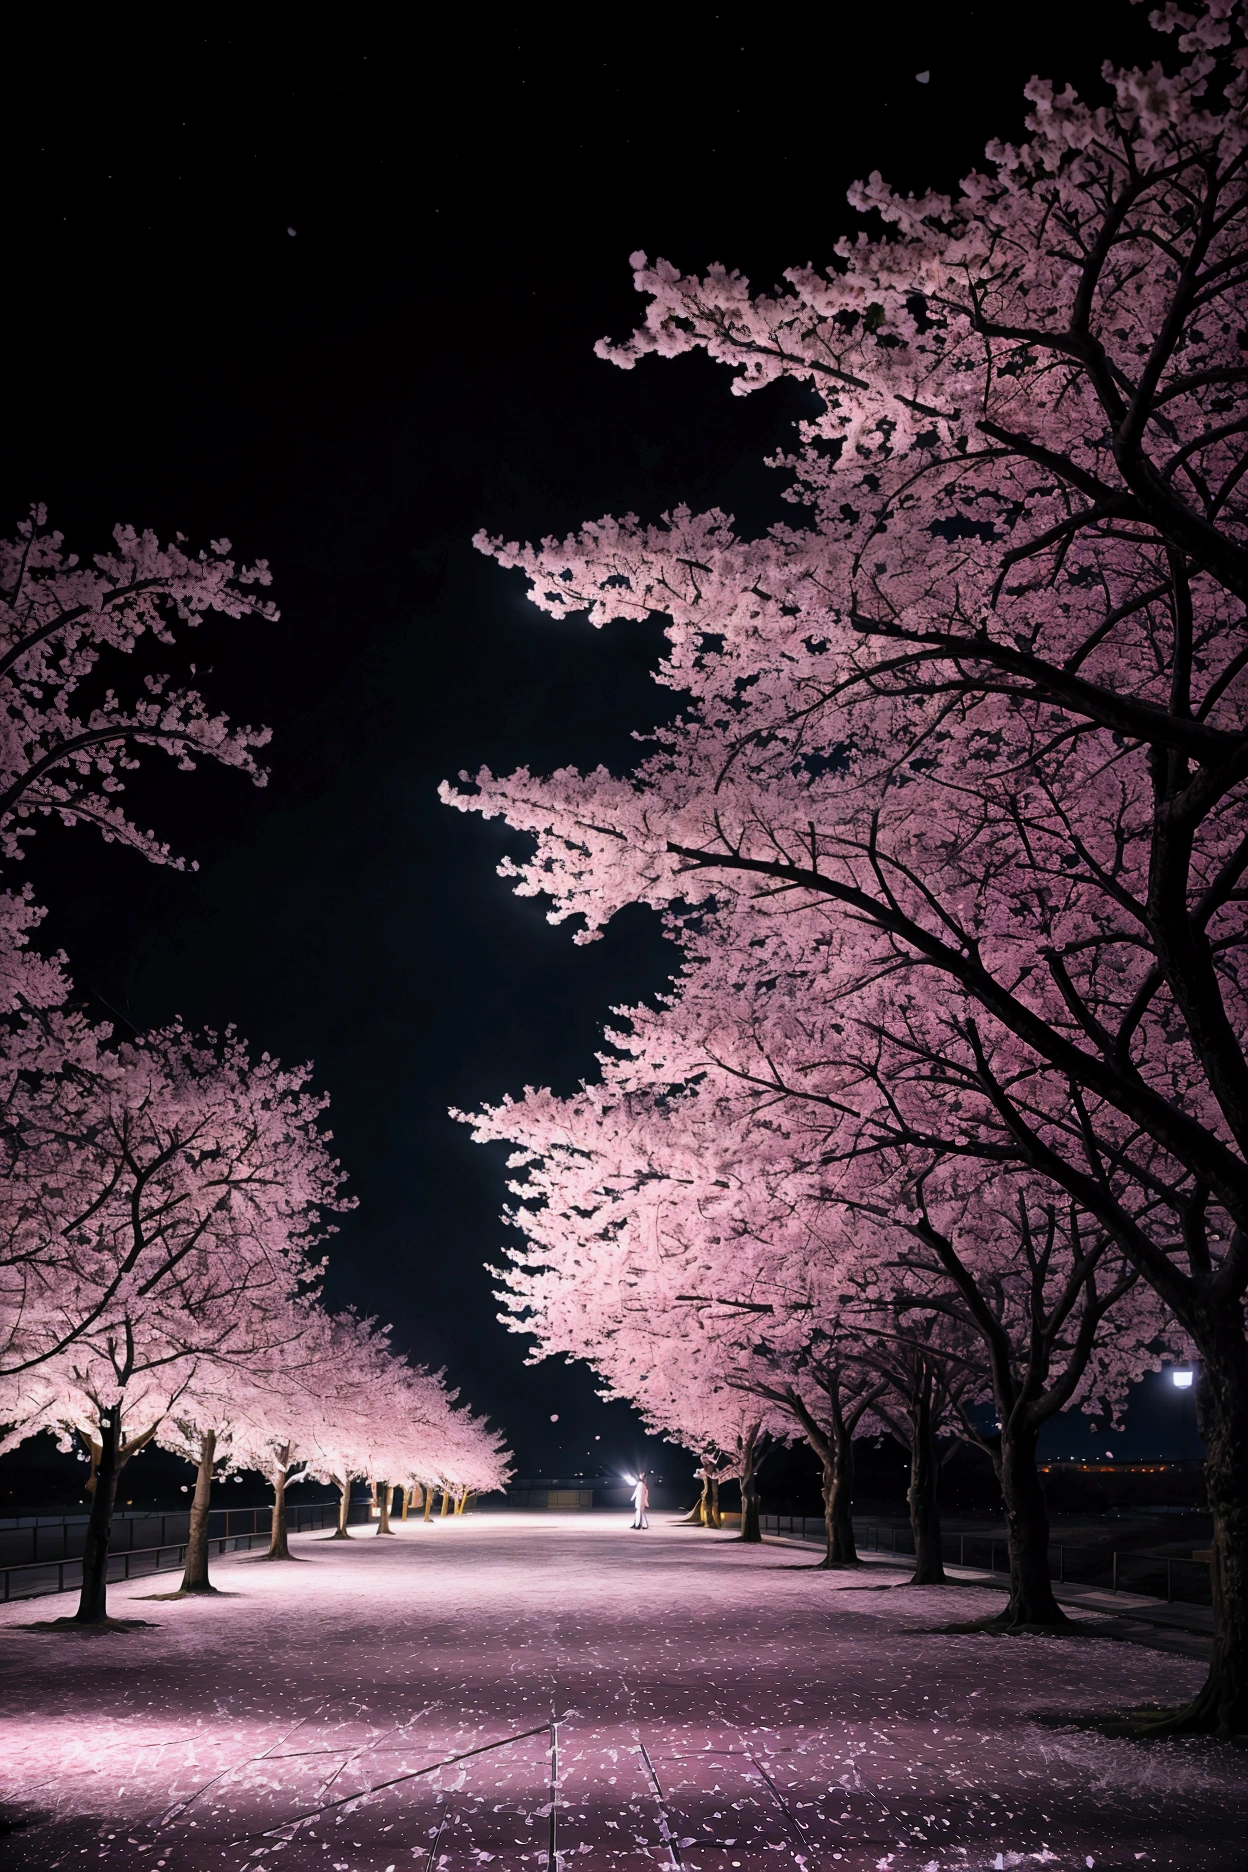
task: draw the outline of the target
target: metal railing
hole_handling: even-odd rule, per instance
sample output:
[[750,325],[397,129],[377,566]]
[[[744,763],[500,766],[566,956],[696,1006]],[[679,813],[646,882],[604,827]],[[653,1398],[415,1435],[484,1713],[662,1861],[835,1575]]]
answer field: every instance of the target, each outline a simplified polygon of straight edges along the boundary
[[[84,1549],[89,1516],[84,1512],[57,1516],[32,1516],[6,1525],[0,1520],[0,1567],[56,1561],[79,1557]],[[169,1511],[115,1510],[109,1549],[117,1552],[169,1545],[189,1538],[190,1506]],[[215,1508],[209,1510],[209,1537],[226,1538],[267,1529],[270,1508]],[[322,1501],[299,1504],[302,1509],[337,1504],[335,1495]],[[288,1512],[296,1511],[293,1501]]]
[[[53,1559],[41,1559],[0,1568],[0,1603],[78,1589],[82,1578],[82,1557],[80,1553]],[[189,1541],[185,1540],[162,1540],[148,1547],[110,1547],[106,1577],[110,1583],[182,1567],[185,1562]],[[269,1539],[272,1508],[219,1511],[233,1526],[209,1535],[209,1555],[244,1550]],[[336,1503],[288,1505],[287,1520],[289,1533],[314,1531],[337,1523]],[[355,1521],[357,1512],[367,1518],[367,1502],[353,1505],[349,1520]],[[154,1521],[169,1521],[187,1516],[149,1517]]]
[[[1065,1543],[1049,1543],[1049,1567],[1055,1582],[1118,1592],[1127,1591],[1172,1602],[1208,1606],[1212,1603],[1210,1563],[1206,1560],[1084,1547]],[[1009,1576],[1008,1544],[998,1537],[968,1533],[945,1533],[941,1540],[941,1557],[946,1564]],[[854,1521],[855,1542],[862,1550],[913,1558],[916,1549],[909,1526]],[[760,1522],[765,1532],[794,1534],[803,1539],[823,1541],[825,1535],[823,1516],[763,1515]]]

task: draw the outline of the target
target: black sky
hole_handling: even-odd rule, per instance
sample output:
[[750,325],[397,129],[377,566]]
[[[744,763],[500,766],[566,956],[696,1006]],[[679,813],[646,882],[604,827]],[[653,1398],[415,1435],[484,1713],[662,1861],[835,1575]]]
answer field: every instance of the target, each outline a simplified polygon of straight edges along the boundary
[[496,1326],[484,1262],[499,1252],[502,1159],[473,1145],[445,1114],[535,1082],[569,1091],[588,1073],[606,1009],[659,987],[667,959],[649,920],[625,916],[601,944],[580,950],[494,875],[503,835],[438,807],[436,782],[462,768],[627,761],[630,731],[655,722],[665,698],[646,681],[657,637],[552,622],[525,607],[518,582],[471,551],[476,528],[533,537],[606,512],[718,503],[757,526],[779,511],[779,481],[759,464],[799,407],[790,388],[733,400],[724,375],[697,359],[621,373],[593,359],[592,340],[634,322],[628,255],[638,245],[687,266],[721,259],[769,285],[786,264],[823,259],[855,221],[843,199],[849,181],[876,168],[907,187],[952,186],[993,134],[1020,134],[1022,84],[1033,70],[1093,88],[1101,57],[1145,44],[1140,8],[1063,3],[819,8],[763,16],[688,6],[667,17],[560,11],[543,20],[459,8],[398,23],[398,9],[192,9],[163,15],[50,8],[8,32],[5,145],[8,357],[0,504],[6,525],[39,498],[78,549],[98,550],[115,520],[233,542],[273,562],[280,624],[202,629],[193,651],[211,698],[237,718],[273,724],[272,784],[258,793],[235,775],[147,766],[131,805],[201,868],[160,871],[81,832],[42,831],[26,867],[82,990],[129,1023],[237,1024],[257,1048],[314,1061],[359,1205],[335,1247],[329,1295],[393,1319],[399,1343],[441,1365],[508,1428],[524,1471],[572,1470],[639,1451],[631,1412],[599,1406],[584,1371],[523,1370],[523,1346]]

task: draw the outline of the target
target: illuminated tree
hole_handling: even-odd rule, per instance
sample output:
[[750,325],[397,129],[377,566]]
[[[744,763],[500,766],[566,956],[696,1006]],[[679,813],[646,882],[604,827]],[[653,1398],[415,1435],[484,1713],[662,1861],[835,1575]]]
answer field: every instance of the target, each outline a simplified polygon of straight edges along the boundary
[[[11,540],[0,542],[0,854],[14,861],[41,818],[88,824],[159,863],[175,862],[164,844],[129,821],[118,804],[127,773],[137,766],[142,748],[159,747],[186,770],[205,757],[239,768],[263,785],[254,755],[269,731],[232,727],[193,689],[138,668],[124,700],[116,659],[139,656],[148,641],[170,648],[206,614],[271,620],[277,612],[259,593],[270,581],[266,564],[237,568],[225,540],[194,554],[180,537],[167,547],[127,526],[115,529],[113,550],[82,564],[36,508]],[[39,915],[27,893],[0,895],[0,1370],[16,1375],[63,1350],[99,1318],[94,1312],[75,1317],[60,1279],[50,1312],[40,1187],[46,1180],[49,1131],[82,1072],[113,1072],[99,1056],[109,1033],[69,1008],[63,957],[41,960],[28,946]],[[47,1123],[34,1116],[41,1092],[47,1104]]]
[[278,613],[259,591],[271,582],[266,562],[239,569],[224,539],[195,554],[180,536],[165,548],[151,534],[118,525],[112,550],[83,563],[47,525],[44,510],[36,506],[11,541],[0,542],[0,850],[13,859],[38,816],[56,815],[68,824],[94,824],[109,839],[126,843],[158,862],[172,862],[168,847],[127,820],[116,799],[141,747],[159,747],[187,770],[206,757],[239,768],[261,785],[265,781],[252,752],[270,738],[267,730],[232,728],[224,716],[212,714],[196,690],[177,685],[166,675],[138,675],[125,702],[104,676],[114,656],[132,655],[148,637],[167,647],[208,613],[273,620]]
[[312,1254],[324,1237],[327,1214],[343,1206],[340,1174],[319,1127],[325,1101],[306,1090],[306,1072],[285,1070],[267,1057],[254,1064],[236,1037],[196,1041],[178,1026],[100,1056],[93,1073],[59,1076],[53,1100],[41,1085],[20,1113],[26,1134],[28,1193],[46,1244],[38,1274],[43,1309],[66,1327],[54,1352],[3,1383],[0,1418],[14,1425],[9,1443],[45,1426],[62,1426],[89,1444],[92,1499],[77,1623],[106,1620],[106,1569],[113,1508],[120,1472],[197,1378],[210,1390],[225,1366],[253,1372],[270,1364],[301,1330],[304,1299],[320,1271]]
[[798,511],[760,540],[737,539],[726,516],[677,510],[659,527],[604,520],[564,544],[491,549],[530,574],[535,602],[556,613],[668,618],[669,653],[659,679],[688,695],[687,708],[633,775],[481,776],[458,802],[535,835],[535,853],[510,871],[592,935],[623,903],[704,904],[706,934],[761,991],[773,942],[804,954],[809,1000],[846,1030],[841,1057],[824,1060],[819,1096],[838,1101],[866,1140],[1014,1162],[1078,1206],[1163,1300],[1197,1350],[1214,1554],[1215,1654],[1207,1685],[1176,1725],[1237,1733],[1248,1729],[1248,1160],[1244,982],[1245,601],[1248,597],[1248,421],[1243,408],[1248,222],[1245,42],[1230,0],[1153,16],[1187,63],[1109,74],[1109,100],[1096,106],[1032,80],[1027,143],[998,145],[955,197],[900,198],[875,176],[851,196],[885,231],[838,242],[829,269],[795,268],[771,297],[719,267],[700,280],[637,258],[637,281],[653,300],[642,332],[606,353],[622,364],[702,348],[737,371],[738,392],[792,376],[821,397],[788,459]]

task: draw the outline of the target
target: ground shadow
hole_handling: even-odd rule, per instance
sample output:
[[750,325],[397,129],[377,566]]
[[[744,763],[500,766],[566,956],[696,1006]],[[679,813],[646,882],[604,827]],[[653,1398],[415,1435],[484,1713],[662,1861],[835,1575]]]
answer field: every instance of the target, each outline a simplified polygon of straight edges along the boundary
[[1027,1720],[1049,1730],[1097,1734],[1108,1739],[1130,1741],[1145,1745],[1179,1742],[1186,1753],[1196,1746],[1211,1754],[1231,1748],[1241,1751],[1248,1750],[1248,1735],[1219,1736],[1208,1733],[1174,1734],[1159,1726],[1177,1714],[1182,1706],[1143,1705],[1108,1715],[1051,1711],[1028,1712]]
[[123,1619],[111,1618],[89,1623],[81,1622],[69,1616],[49,1621],[39,1621],[14,1627],[10,1629],[44,1632],[51,1632],[90,1637],[119,1632],[126,1633],[138,1630],[158,1630],[158,1626],[144,1619]]
[[190,1591],[177,1590],[169,1592],[148,1595],[136,1596],[142,1602],[167,1602],[181,1600],[205,1599],[215,1597],[234,1597],[242,1595],[215,1587]]

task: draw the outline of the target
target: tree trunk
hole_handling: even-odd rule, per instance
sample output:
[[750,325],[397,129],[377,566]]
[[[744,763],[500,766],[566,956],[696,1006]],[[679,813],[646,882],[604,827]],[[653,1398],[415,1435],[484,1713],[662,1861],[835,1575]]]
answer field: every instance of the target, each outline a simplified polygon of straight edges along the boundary
[[852,1440],[833,1394],[828,1392],[830,1427],[825,1431],[804,1401],[793,1391],[783,1401],[801,1425],[812,1449],[820,1460],[825,1529],[825,1557],[819,1564],[822,1569],[859,1565],[852,1524],[853,1453]]
[[938,1490],[939,1465],[932,1428],[930,1387],[925,1384],[912,1402],[910,1412],[910,1480],[907,1496],[916,1560],[911,1585],[947,1584],[943,1566]]
[[379,1511],[378,1504],[378,1487],[376,1481],[370,1481],[370,1519],[376,1517]]
[[762,1539],[760,1520],[761,1500],[756,1483],[756,1455],[757,1439],[755,1433],[751,1433],[745,1441],[744,1454],[740,1486],[741,1496],[741,1541],[749,1543],[761,1543]]
[[706,1525],[716,1529],[722,1529],[723,1523],[719,1500],[720,1480],[719,1475],[713,1475],[710,1479],[710,1492],[707,1510],[708,1518]]
[[412,1501],[412,1487],[405,1485],[402,1491],[402,1499],[401,1520],[407,1522]]
[[1047,1507],[1036,1463],[1037,1430],[1010,1424],[1006,1419],[994,1456],[1005,1505],[1010,1565],[1010,1600],[1004,1613],[991,1622],[995,1629],[1012,1630],[1027,1627],[1066,1627],[1070,1623],[1053,1596],[1048,1557],[1049,1529]]
[[443,1489],[441,1499],[440,1518],[444,1518],[448,1515],[450,1508],[450,1495],[449,1490]]
[[423,1523],[427,1524],[431,1521],[433,1502],[433,1491],[431,1487],[425,1487],[424,1494],[424,1504]]
[[216,1433],[210,1430],[204,1433],[191,1511],[185,1567],[179,1592],[206,1594],[215,1592],[209,1580],[209,1547],[208,1534],[211,1487],[215,1457]]
[[1207,1497],[1213,1521],[1211,1576],[1214,1633],[1212,1658],[1206,1683],[1191,1703],[1146,1728],[1173,1733],[1213,1733],[1223,1737],[1248,1737],[1248,1353],[1234,1309],[1227,1305],[1214,1333],[1198,1339],[1202,1365],[1196,1399],[1199,1425],[1206,1452],[1205,1471]]
[[828,1455],[823,1468],[826,1550],[825,1565],[832,1568],[852,1567],[860,1565],[852,1523],[852,1510],[854,1467],[852,1440],[846,1437],[828,1443]]
[[465,1512],[469,1492],[465,1489],[460,1492],[456,1498],[454,1511],[457,1516],[462,1516]]
[[83,1557],[79,1606],[73,1617],[75,1623],[100,1624],[107,1622],[107,1565],[118,1480],[122,1466],[120,1406],[112,1408],[107,1420],[101,1420],[99,1458],[95,1466],[94,1483]]
[[382,1481],[376,1485],[379,1514],[378,1524],[375,1531],[377,1535],[390,1535],[391,1488],[387,1481]]
[[350,1477],[333,1478],[340,1494],[337,1513],[337,1524],[331,1539],[345,1540],[350,1538],[348,1527],[350,1504]]
[[272,1513],[270,1543],[266,1557],[272,1560],[288,1560],[292,1558],[288,1544],[286,1489],[289,1469],[283,1465],[272,1473],[270,1478],[274,1493],[274,1501]]

